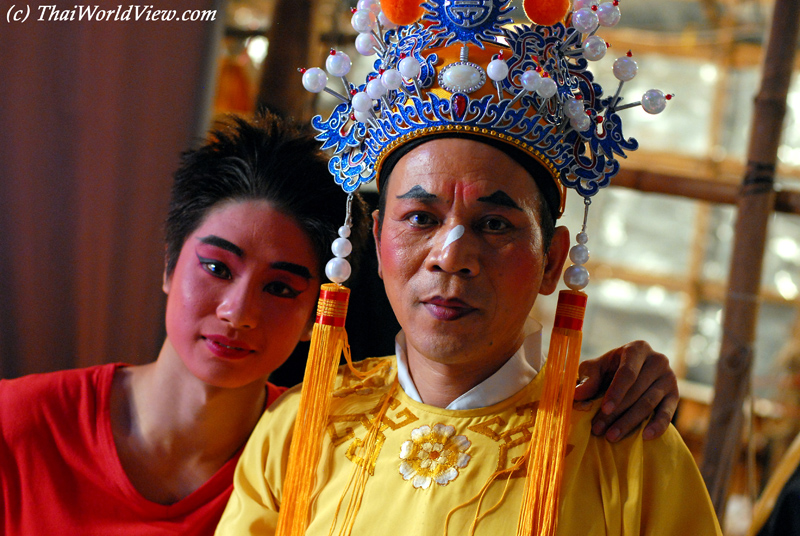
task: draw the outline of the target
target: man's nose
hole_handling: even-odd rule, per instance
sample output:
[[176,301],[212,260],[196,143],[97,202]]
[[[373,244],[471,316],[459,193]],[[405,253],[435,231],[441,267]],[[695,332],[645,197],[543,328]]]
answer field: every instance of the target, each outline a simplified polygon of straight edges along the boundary
[[435,243],[432,247],[426,260],[426,266],[429,270],[469,276],[477,275],[480,271],[479,260],[479,248],[477,242],[478,238],[472,230],[460,224],[455,224],[448,226],[443,226],[434,238]]

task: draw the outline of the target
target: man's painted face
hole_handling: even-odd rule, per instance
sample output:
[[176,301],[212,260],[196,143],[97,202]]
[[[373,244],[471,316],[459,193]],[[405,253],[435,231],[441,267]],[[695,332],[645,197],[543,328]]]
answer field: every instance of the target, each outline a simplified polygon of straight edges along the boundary
[[167,298],[166,326],[168,339],[187,368],[198,378],[211,385],[232,388],[246,385],[254,381],[263,382],[267,376],[285,361],[301,338],[307,336],[319,289],[318,263],[309,238],[291,217],[276,210],[267,201],[229,201],[212,208],[196,231],[186,239],[172,275],[163,283]]
[[386,205],[382,228],[379,233],[377,218],[374,226],[380,270],[391,305],[406,336],[410,361],[417,355],[442,364],[474,365],[483,369],[489,362],[500,366],[522,343],[524,322],[538,294],[549,294],[555,289],[568,245],[565,227],[558,229],[549,253],[545,255],[538,211],[540,200],[538,188],[526,170],[500,150],[473,140],[449,138],[434,140],[420,145],[399,160],[386,187]]

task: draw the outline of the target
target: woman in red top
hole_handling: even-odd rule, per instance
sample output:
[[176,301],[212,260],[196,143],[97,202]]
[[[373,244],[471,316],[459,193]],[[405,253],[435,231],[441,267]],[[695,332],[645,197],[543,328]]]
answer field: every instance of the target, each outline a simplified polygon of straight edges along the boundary
[[[185,153],[175,177],[166,229],[166,265],[163,288],[167,296],[166,339],[155,362],[141,366],[107,365],[0,382],[0,533],[15,534],[212,534],[230,493],[233,469],[240,451],[262,412],[283,390],[267,382],[269,375],[287,359],[299,341],[309,338],[318,292],[331,244],[344,220],[345,193],[329,179],[326,160],[318,151],[316,142],[279,118],[269,117],[253,124],[238,120],[232,128],[215,132],[203,148]],[[357,223],[365,214],[358,199],[353,210]],[[362,227],[354,226],[353,243],[364,236]]]
[[[264,409],[283,391],[266,380],[288,357],[298,342],[309,337],[320,283],[332,242],[344,218],[345,193],[329,179],[326,158],[318,152],[316,142],[282,120],[268,115],[255,123],[238,121],[229,129],[214,132],[206,145],[185,154],[175,177],[166,229],[166,265],[163,287],[167,297],[165,342],[155,362],[143,366],[106,365],[0,381],[0,530],[9,535],[61,534],[212,535],[231,492],[233,470],[242,448]],[[617,407],[597,419],[607,424],[620,416],[617,426],[623,435],[661,405],[650,429],[663,434],[677,402],[675,379],[663,355],[653,353],[646,344],[633,344],[584,365],[591,376],[575,397],[593,396],[603,377],[622,370],[605,395]],[[363,206],[358,198],[353,205],[354,227],[351,239],[356,247],[364,242]]]

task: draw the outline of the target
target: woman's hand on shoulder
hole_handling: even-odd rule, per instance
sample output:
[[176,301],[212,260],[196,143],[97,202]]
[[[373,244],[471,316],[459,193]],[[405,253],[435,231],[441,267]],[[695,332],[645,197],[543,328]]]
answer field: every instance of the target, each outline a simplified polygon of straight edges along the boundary
[[643,438],[647,440],[659,437],[665,432],[677,408],[679,397],[676,375],[670,367],[669,360],[665,355],[654,351],[646,341],[635,341],[610,351],[598,358],[584,361],[580,364],[579,375],[580,382],[575,391],[575,400],[579,401],[593,398],[605,391],[600,410],[593,419],[592,434],[603,435],[613,443],[624,437],[653,415],[643,433]]

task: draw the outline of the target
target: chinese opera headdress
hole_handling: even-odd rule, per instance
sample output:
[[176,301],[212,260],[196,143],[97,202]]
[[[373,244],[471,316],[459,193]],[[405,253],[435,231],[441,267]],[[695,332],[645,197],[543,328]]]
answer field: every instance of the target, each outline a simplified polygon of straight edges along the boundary
[[[345,191],[352,194],[362,185],[386,177],[399,156],[423,142],[440,137],[463,137],[480,140],[504,151],[532,172],[554,219],[562,214],[568,188],[583,196],[587,212],[593,195],[608,185],[619,169],[618,159],[639,146],[633,138],[624,138],[619,111],[639,105],[650,114],[661,113],[670,97],[656,89],[648,90],[637,103],[622,104],[621,88],[638,73],[630,52],[614,61],[613,74],[620,81],[613,96],[605,96],[587,66],[606,55],[608,44],[596,33],[600,27],[614,27],[620,19],[619,0],[552,0],[524,0],[524,10],[532,24],[512,25],[510,0],[360,0],[351,18],[359,54],[378,57],[366,80],[355,83],[347,79],[352,64],[346,53],[332,49],[324,72],[321,68],[301,69],[304,87],[313,93],[328,92],[340,101],[327,119],[317,116],[312,121],[324,149],[331,151],[329,170]],[[568,290],[561,291],[546,365],[544,387],[528,451],[512,470],[526,471],[526,485],[516,534],[542,536],[555,534],[562,469],[578,364],[589,273],[584,266],[589,257],[586,214],[569,257],[573,263],[564,273]],[[336,371],[342,351],[350,362],[343,325],[350,291],[341,285],[349,276],[349,213],[332,248],[335,257],[327,265],[326,274],[333,283],[323,285],[289,461],[277,535],[304,535]],[[357,465],[342,526],[347,534],[369,475],[366,469]],[[377,433],[385,407],[376,418],[370,433]],[[361,448],[372,449],[368,435]]]

